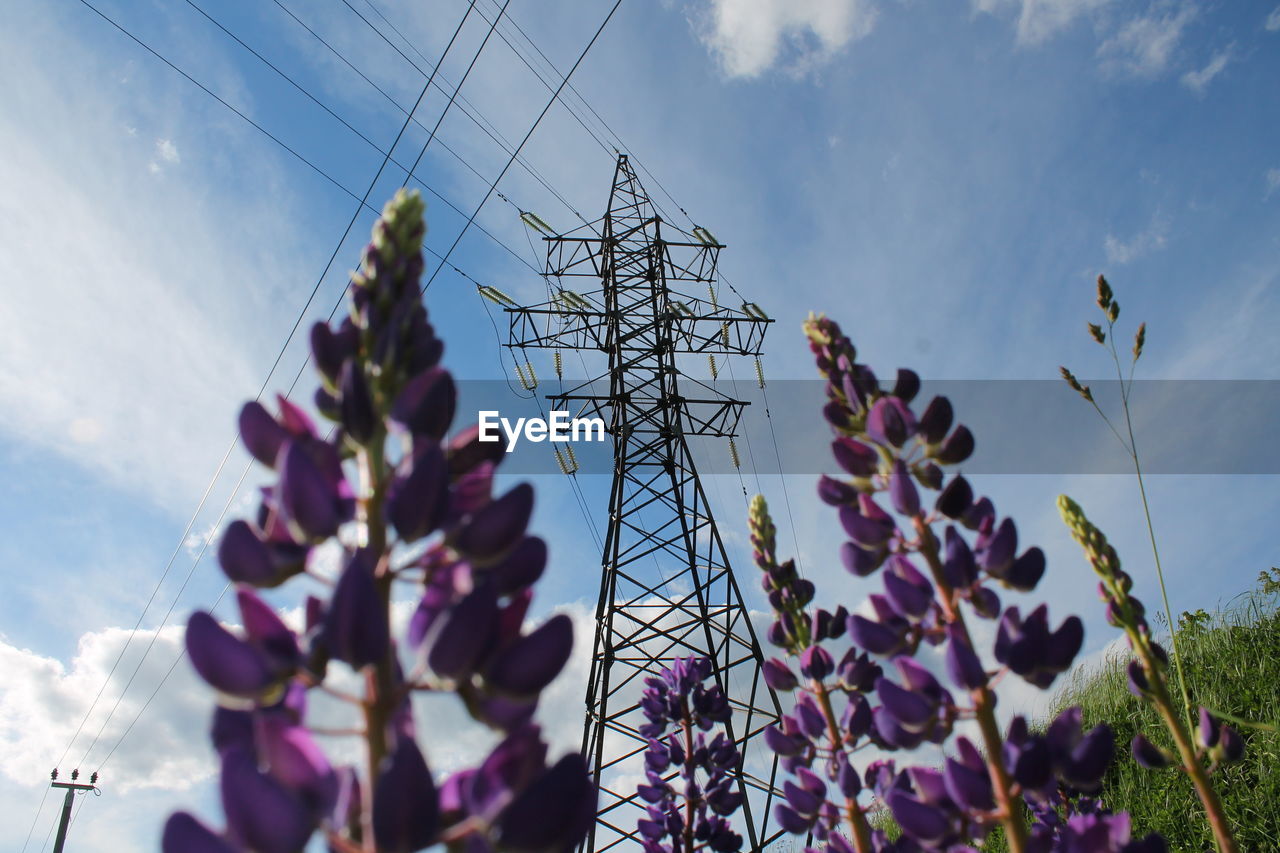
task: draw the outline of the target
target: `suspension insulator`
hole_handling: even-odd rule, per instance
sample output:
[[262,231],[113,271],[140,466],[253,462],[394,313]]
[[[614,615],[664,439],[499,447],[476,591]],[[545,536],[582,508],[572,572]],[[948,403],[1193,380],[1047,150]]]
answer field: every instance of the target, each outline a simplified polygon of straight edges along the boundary
[[556,349],[553,354],[554,368],[558,379],[563,379],[562,358],[561,350]]
[[723,345],[727,348],[730,344],[730,325],[728,321],[724,321],[722,324],[721,334]]
[[489,285],[482,285],[478,287],[479,293],[485,298],[503,307],[514,307],[517,303],[510,297],[501,291],[494,287]]
[[731,460],[735,469],[740,469],[741,465],[740,459],[735,440],[731,437],[728,443]]
[[714,355],[708,355],[708,360],[710,369],[711,377],[714,380],[718,379],[718,369],[716,360]]
[[709,282],[708,285],[708,290],[711,303],[714,308],[718,309],[718,301],[716,291],[713,284]]
[[530,390],[536,389],[538,383],[538,379],[531,361],[526,361],[525,367],[529,377],[531,385]]
[[570,473],[575,473],[579,468],[579,464],[571,444],[569,444],[564,447],[570,464]]
[[557,447],[552,449],[553,450],[558,466],[562,472],[562,473],[567,475],[571,473],[569,466],[562,452],[561,448]]
[[521,220],[529,227],[534,230],[547,235],[553,235],[554,231],[549,224],[544,221],[535,213],[525,211],[520,213]]
[[515,367],[520,385],[527,391],[533,391],[536,387],[536,380],[526,373],[526,367],[531,367],[527,361],[525,366],[516,363]]
[[755,365],[755,369],[759,387],[762,389],[766,386],[761,360],[757,355],[754,360]]

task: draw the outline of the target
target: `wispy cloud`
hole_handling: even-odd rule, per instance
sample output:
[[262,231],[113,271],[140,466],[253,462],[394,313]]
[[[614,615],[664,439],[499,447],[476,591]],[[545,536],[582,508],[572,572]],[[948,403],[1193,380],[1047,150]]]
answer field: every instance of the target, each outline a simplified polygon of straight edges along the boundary
[[1166,244],[1169,225],[1169,220],[1156,214],[1147,228],[1125,241],[1110,233],[1105,237],[1104,246],[1108,262],[1112,264],[1127,264],[1157,250],[1164,248]]
[[851,43],[869,35],[878,16],[874,0],[710,0],[709,7],[695,13],[695,26],[700,38],[717,59],[724,73],[730,77],[755,78],[776,67],[793,76],[802,76],[829,61]]
[[1144,77],[1154,77],[1164,72],[1169,65],[1187,26],[1197,15],[1197,8],[1191,3],[1182,3],[1175,7],[1161,3],[1145,15],[1129,20],[1099,46],[1097,55],[1105,64],[1118,71]]
[[1269,198],[1277,189],[1280,189],[1280,168],[1272,167],[1267,170],[1264,176],[1264,180],[1266,188],[1265,198]]
[[1219,75],[1233,58],[1234,43],[1215,54],[1206,66],[1198,70],[1191,70],[1184,73],[1181,79],[1182,83],[1198,95],[1203,95],[1207,89],[1211,81]]
[[148,165],[149,171],[153,174],[160,174],[166,166],[179,164],[181,160],[176,144],[168,138],[161,138],[156,140],[154,159]]
[[1265,29],[1269,32],[1273,32],[1280,31],[1280,5],[1273,9],[1265,20],[1264,25]]
[[1027,45],[1038,44],[1070,26],[1078,20],[1107,5],[1111,0],[974,0],[973,7],[976,11],[994,14],[1008,8],[1017,8],[1017,19],[1016,30],[1018,43]]

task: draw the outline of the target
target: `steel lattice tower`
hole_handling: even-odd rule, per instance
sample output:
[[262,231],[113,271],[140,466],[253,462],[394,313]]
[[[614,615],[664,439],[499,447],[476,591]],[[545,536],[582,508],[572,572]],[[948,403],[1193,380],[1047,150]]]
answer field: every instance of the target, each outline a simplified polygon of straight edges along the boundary
[[737,822],[748,850],[760,850],[780,833],[770,826],[777,762],[758,734],[781,713],[777,699],[761,678],[762,653],[686,442],[689,436],[733,436],[744,404],[682,373],[677,359],[758,356],[768,320],[753,304],[737,309],[719,303],[715,289],[717,256],[722,246],[703,228],[686,233],[659,218],[625,155],[619,156],[606,215],[600,222],[548,238],[547,276],[561,285],[548,303],[509,309],[511,346],[606,353],[608,371],[549,398],[556,407],[603,418],[613,442],[613,476],[588,690],[583,750],[600,789],[598,820],[582,849],[593,852],[638,843],[635,826],[645,804],[633,793],[646,740],[637,731],[645,719],[637,703],[645,675],[655,675],[676,656],[699,655],[713,660],[714,678],[729,696],[734,712],[729,734],[742,752],[744,805]]

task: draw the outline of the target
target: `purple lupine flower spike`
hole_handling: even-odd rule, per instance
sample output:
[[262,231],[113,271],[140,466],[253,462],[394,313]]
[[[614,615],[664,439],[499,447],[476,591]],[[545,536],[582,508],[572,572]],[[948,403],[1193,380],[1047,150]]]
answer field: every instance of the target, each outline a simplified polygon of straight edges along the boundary
[[417,745],[410,738],[399,738],[381,767],[374,789],[373,830],[378,849],[387,853],[412,853],[430,846],[436,839],[439,811],[436,789],[430,772]]
[[163,853],[238,853],[237,848],[188,813],[180,811],[171,815],[166,822],[163,832],[161,844]]

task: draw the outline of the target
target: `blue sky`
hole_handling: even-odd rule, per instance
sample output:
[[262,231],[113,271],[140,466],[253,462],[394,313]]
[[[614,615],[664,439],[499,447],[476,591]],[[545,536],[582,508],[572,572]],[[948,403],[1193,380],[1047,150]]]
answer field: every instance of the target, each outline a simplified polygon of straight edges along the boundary
[[[1124,308],[1122,323],[1148,322],[1147,378],[1280,379],[1280,260],[1280,9],[1271,2],[1052,0],[695,0],[625,1],[572,81],[611,130],[693,217],[726,243],[722,272],[778,320],[767,341],[765,373],[776,379],[812,376],[798,324],[810,309],[835,315],[882,374],[903,365],[934,379],[1048,379],[1066,362],[1082,377],[1105,377],[1108,364],[1083,331],[1092,314],[1092,278],[1106,271]],[[256,393],[356,205],[351,197],[76,1],[6,5],[0,51],[0,267],[7,271],[0,315],[0,509],[8,521],[0,545],[6,592],[0,599],[0,755],[0,811],[26,834],[48,769],[62,752],[151,593],[229,442],[238,403]],[[339,0],[280,0],[387,94],[381,94],[273,3],[198,0],[204,10],[375,143],[364,142],[185,3],[93,0],[94,5],[359,197],[401,125],[424,82],[418,72]],[[1275,563],[1276,477],[1160,476],[1150,484],[1176,610],[1208,605],[1247,589],[1259,570]],[[89,804],[75,829],[82,850],[150,847],[163,809],[207,799],[209,761],[201,740],[209,698],[181,666],[107,766],[108,796]],[[428,184],[429,247],[445,252],[464,220],[439,195],[469,215],[509,156],[460,110],[464,105],[512,143],[521,140],[549,93],[497,37],[484,50],[418,170]],[[1005,476],[978,483],[1051,557],[1044,590],[1058,612],[1086,615],[1093,653],[1111,640],[1051,499],[1067,489],[1109,528],[1151,602],[1156,598],[1131,477]],[[602,213],[614,158],[560,105],[551,110],[521,155],[568,205],[517,164],[476,222],[535,266],[517,207],[566,229]],[[215,483],[133,643],[156,643],[85,766],[100,762],[173,659],[180,638],[156,627],[214,601],[223,584],[212,560],[200,563],[174,601],[224,503],[244,511],[238,450]],[[542,477],[536,526],[551,541],[555,563],[539,604],[577,608],[594,597],[598,557],[563,479]],[[462,378],[500,378],[492,329],[470,281],[444,271],[428,293],[428,308],[448,343],[447,364]],[[513,1],[507,11],[561,71],[568,69],[612,4]],[[351,2],[421,67],[439,57],[466,4],[372,1],[413,43],[400,42],[362,0]],[[850,602],[866,592],[832,567],[837,537],[806,476],[786,479],[804,563]],[[473,228],[450,260],[475,279],[532,302],[544,286],[522,261]],[[327,315],[369,229],[366,211],[320,286],[305,323]],[[707,483],[731,548],[742,555],[740,487],[728,476]],[[440,72],[456,83],[488,28],[474,13]],[[761,470],[745,475],[782,510],[784,494],[766,448],[754,448]],[[268,387],[287,389],[305,353],[295,340]],[[131,650],[102,695],[109,710],[137,660]],[[411,164],[428,131],[413,125],[394,155]],[[448,97],[431,90],[415,116],[430,129]],[[370,196],[378,207],[405,177],[391,165]],[[1231,442],[1231,411],[1185,412],[1186,419],[1217,419]],[[560,692],[571,719],[580,702],[571,684]],[[1149,442],[1180,424],[1146,423]],[[598,480],[584,485],[596,508],[606,492]],[[46,802],[31,848],[54,818]],[[89,746],[81,737],[66,766]]]

